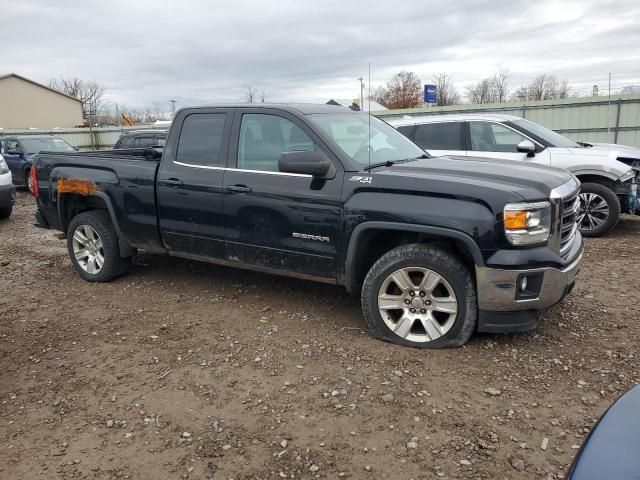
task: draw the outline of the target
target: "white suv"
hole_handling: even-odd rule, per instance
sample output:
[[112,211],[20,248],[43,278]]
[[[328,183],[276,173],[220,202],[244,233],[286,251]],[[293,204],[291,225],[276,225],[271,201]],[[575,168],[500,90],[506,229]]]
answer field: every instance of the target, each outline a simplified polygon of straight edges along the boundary
[[640,149],[620,145],[602,144],[579,144],[551,130],[522,118],[508,115],[488,114],[466,114],[462,115],[433,115],[386,119],[389,123],[435,157],[444,155],[484,157],[517,161],[528,161],[567,169],[582,181],[580,229],[585,236],[603,236],[614,227],[621,213],[640,213],[640,203],[638,197],[637,186],[640,169]]
[[15,188],[12,182],[12,175],[2,155],[0,155],[0,219],[8,218],[11,214],[14,202],[15,202]]

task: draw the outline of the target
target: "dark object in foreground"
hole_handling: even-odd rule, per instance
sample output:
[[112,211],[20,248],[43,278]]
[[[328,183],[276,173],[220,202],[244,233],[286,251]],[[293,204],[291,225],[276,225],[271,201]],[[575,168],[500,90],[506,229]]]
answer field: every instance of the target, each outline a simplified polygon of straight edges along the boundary
[[636,480],[640,478],[640,385],[637,385],[621,396],[603,415],[587,437],[575,458],[568,476],[568,480],[601,480],[605,479],[626,480]]

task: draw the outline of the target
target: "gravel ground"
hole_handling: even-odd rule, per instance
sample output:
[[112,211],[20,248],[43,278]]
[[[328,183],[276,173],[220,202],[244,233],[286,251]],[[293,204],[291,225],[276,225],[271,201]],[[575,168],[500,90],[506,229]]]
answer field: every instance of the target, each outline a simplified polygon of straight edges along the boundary
[[547,313],[543,324],[531,333],[514,335],[476,335],[465,348],[433,351],[397,347],[372,339],[363,329],[359,303],[340,288],[155,256],[142,256],[129,275],[110,284],[87,284],[72,269],[64,244],[54,232],[32,227],[33,199],[21,191],[11,220],[0,222],[0,478],[193,479],[367,478],[372,479],[483,478],[562,479],[580,443],[607,406],[640,379],[638,356],[640,219],[626,216],[608,238],[587,241],[586,256],[576,289],[564,303]]

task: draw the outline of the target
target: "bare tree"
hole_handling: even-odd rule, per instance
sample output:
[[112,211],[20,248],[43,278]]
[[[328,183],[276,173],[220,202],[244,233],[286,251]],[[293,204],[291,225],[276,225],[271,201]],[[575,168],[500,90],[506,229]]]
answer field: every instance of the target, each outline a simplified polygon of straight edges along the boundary
[[524,101],[529,100],[544,100],[562,98],[568,98],[570,91],[570,87],[567,80],[560,81],[553,75],[542,74],[535,78],[529,85],[518,88],[514,95],[515,99]]
[[421,81],[414,72],[401,71],[397,74],[387,83],[386,88],[379,87],[371,96],[372,99],[390,109],[398,109],[418,107],[422,105],[422,88]]
[[265,103],[267,96],[266,89],[261,87],[259,97],[260,95],[260,103]]
[[96,118],[104,105],[104,87],[96,82],[83,80],[73,77],[61,77],[58,79],[52,79],[48,82],[48,86],[53,89],[61,92],[78,99],[82,102],[83,115],[92,124],[96,122]]
[[243,95],[243,100],[247,103],[254,103],[258,96],[258,90],[250,85],[248,85],[243,88],[245,88],[245,92]]
[[494,74],[492,81],[494,90],[494,97],[493,101],[499,103],[503,103],[507,101],[509,92],[509,69],[507,68],[500,67]]
[[436,83],[437,91],[437,105],[442,106],[453,105],[461,103],[461,98],[459,93],[457,90],[453,81],[453,77],[445,72],[443,72],[434,76],[434,82]]
[[487,78],[482,80],[476,84],[472,86],[467,88],[467,95],[470,103],[476,104],[480,104],[493,103],[495,99],[494,85],[493,84],[492,79]]
[[501,103],[506,101],[508,96],[509,70],[501,68],[496,71],[492,77],[484,79],[467,89],[467,95],[470,102],[475,104],[496,103]]

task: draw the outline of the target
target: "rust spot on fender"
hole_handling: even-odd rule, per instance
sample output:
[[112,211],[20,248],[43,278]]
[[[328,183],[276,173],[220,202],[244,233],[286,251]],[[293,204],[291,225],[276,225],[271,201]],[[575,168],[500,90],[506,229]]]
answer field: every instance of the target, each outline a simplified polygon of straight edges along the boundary
[[88,180],[76,179],[68,178],[70,179],[60,178],[58,180],[58,193],[72,193],[79,194],[85,196],[89,195],[95,192],[100,191],[99,187],[94,183]]

